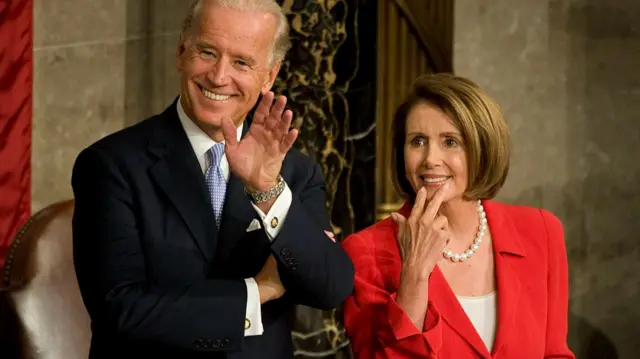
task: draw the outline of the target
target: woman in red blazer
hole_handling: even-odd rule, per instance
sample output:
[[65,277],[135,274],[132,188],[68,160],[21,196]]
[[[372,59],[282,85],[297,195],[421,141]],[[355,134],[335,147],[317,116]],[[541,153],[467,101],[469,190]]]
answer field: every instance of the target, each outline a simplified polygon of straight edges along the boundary
[[356,268],[355,289],[344,306],[344,322],[356,358],[423,358],[456,359],[489,358],[539,359],[544,358],[575,358],[567,346],[568,272],[562,224],[554,215],[545,210],[499,203],[492,200],[505,182],[509,166],[509,133],[499,108],[477,85],[466,79],[444,74],[422,76],[415,82],[409,96],[396,112],[393,130],[394,181],[408,199],[397,213],[362,231],[348,237],[343,243]]

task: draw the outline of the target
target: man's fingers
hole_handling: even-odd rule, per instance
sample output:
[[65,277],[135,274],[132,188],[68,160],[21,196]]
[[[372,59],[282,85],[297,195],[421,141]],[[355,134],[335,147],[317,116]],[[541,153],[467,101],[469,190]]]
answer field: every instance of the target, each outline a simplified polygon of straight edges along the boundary
[[273,101],[275,95],[272,91],[268,91],[267,93],[263,95],[261,100],[258,106],[255,111],[253,121],[255,123],[262,123],[268,117],[272,107]]
[[273,255],[270,255],[268,258],[266,264],[265,262],[265,267],[269,268],[273,270],[277,271],[277,261]]
[[284,140],[285,136],[288,134],[293,117],[293,112],[290,110],[285,110],[276,128],[273,129],[276,138],[280,141]]
[[335,237],[333,233],[325,230],[326,231],[324,231],[327,236],[335,243],[336,242]]
[[285,96],[279,96],[275,103],[271,108],[268,116],[265,123],[266,128],[271,131],[277,131],[278,126],[281,122],[283,118],[283,113],[286,107],[287,99]]
[[281,147],[280,148],[281,152],[287,152],[292,146],[295,142],[298,136],[299,132],[297,129],[291,129],[287,134],[281,143]]
[[293,117],[293,112],[290,110],[285,110],[280,121],[277,126],[276,130],[277,132],[276,137],[282,139],[284,138],[289,131],[291,126],[291,124]]

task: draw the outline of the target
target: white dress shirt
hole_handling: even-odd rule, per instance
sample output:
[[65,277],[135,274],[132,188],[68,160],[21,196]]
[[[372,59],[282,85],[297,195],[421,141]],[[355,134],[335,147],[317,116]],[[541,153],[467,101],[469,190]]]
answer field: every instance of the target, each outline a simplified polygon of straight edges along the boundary
[[[184,111],[179,98],[177,104],[177,110],[179,118],[204,174],[209,166],[209,161],[206,155],[208,150],[218,142],[214,141],[191,120]],[[292,194],[286,183],[284,190],[276,200],[267,215],[258,207],[252,202],[254,208],[263,222],[263,226],[270,240],[276,237],[284,223],[292,201]],[[245,331],[245,336],[261,335],[264,331],[261,319],[261,308],[259,292],[257,282],[252,278],[247,278],[245,281],[247,288],[247,301],[246,312]],[[225,153],[220,160],[220,165],[224,178],[228,182],[230,175],[230,170],[228,161]],[[239,141],[242,135],[243,123],[237,128],[237,137]],[[275,222],[278,225],[272,226]]]

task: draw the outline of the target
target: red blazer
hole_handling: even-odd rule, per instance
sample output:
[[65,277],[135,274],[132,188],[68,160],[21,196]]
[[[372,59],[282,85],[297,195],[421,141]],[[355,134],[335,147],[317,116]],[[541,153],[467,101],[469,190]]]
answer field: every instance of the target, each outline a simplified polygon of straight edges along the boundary
[[[397,227],[390,217],[345,239],[343,245],[352,259],[356,269],[354,291],[344,304],[344,322],[356,359],[407,358],[459,359],[484,358],[516,359],[575,358],[566,343],[568,308],[568,270],[562,223],[550,212],[529,207],[513,206],[491,201],[483,201],[492,237],[495,261],[498,301],[497,333],[491,354],[472,325],[440,270],[436,267],[429,280],[429,300],[424,327],[420,332],[395,301],[401,269],[401,260],[397,242]],[[410,205],[406,204],[399,212],[406,216],[410,214]]]

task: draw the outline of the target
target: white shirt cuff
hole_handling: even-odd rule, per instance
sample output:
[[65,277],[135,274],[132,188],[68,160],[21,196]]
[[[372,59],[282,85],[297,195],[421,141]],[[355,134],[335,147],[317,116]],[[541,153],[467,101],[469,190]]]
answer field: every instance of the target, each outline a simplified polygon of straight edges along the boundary
[[267,214],[266,214],[256,205],[252,201],[252,205],[262,220],[264,228],[271,241],[278,235],[285,221],[292,202],[292,193],[287,184],[285,182],[285,187],[282,193],[280,194]]
[[245,336],[255,336],[262,335],[264,331],[261,316],[261,311],[260,296],[258,286],[256,282],[253,278],[246,278],[245,282],[247,289],[247,301],[245,321],[244,325],[245,331]]

